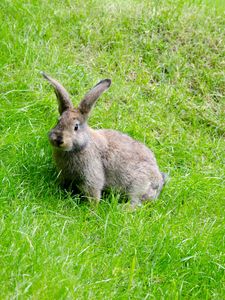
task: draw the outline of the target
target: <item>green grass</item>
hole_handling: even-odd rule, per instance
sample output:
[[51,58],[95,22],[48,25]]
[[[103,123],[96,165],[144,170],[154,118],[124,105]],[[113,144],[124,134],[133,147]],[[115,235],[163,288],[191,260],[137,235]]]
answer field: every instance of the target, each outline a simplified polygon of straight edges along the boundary
[[[38,1],[2,0],[0,7],[0,178],[0,299],[225,299],[225,237],[224,222],[225,200],[225,97],[225,39],[225,5],[222,1],[142,1],[136,0]],[[155,153],[162,171],[170,173],[170,179],[158,201],[131,213],[125,209],[117,194],[112,194],[104,198],[98,208],[94,209],[59,188],[47,136],[57,117],[57,108],[53,91],[38,73],[42,70],[55,77],[66,86],[73,97],[74,103],[78,103],[85,92],[101,79],[110,77],[113,83],[109,91],[102,96],[94,110],[89,124],[94,128],[112,128],[125,132],[148,145]]]

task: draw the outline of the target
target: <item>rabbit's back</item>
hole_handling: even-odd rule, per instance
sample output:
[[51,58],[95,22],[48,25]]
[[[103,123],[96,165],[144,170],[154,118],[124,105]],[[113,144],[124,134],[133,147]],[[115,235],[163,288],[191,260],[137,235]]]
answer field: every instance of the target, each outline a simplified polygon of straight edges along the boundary
[[105,172],[105,186],[110,187],[115,186],[127,190],[134,186],[142,186],[146,184],[146,187],[150,182],[153,186],[157,186],[161,187],[163,184],[163,179],[158,167],[153,153],[143,144],[122,133],[112,130],[103,129],[97,131],[106,141],[106,146],[100,149],[102,161]]

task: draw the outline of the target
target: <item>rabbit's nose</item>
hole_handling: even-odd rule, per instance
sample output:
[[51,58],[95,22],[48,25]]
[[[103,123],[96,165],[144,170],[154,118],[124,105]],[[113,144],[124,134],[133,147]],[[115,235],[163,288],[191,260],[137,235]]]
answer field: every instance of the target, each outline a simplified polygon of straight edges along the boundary
[[58,146],[61,146],[59,145],[63,144],[63,138],[61,136],[57,136],[56,140],[55,141]]

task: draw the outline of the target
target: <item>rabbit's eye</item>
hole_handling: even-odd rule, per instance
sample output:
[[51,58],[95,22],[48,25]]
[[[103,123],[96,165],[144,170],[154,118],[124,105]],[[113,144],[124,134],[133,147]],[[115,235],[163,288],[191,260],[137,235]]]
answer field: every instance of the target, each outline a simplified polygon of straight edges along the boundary
[[79,125],[77,123],[74,128],[75,131],[77,131],[79,127]]

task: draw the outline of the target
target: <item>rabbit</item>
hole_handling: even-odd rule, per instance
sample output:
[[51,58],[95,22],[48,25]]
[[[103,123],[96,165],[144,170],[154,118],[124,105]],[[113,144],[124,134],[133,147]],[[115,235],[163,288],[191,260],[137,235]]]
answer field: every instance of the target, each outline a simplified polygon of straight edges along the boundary
[[84,97],[77,107],[74,107],[66,90],[59,82],[42,72],[43,77],[53,86],[58,102],[58,109],[60,116],[58,123],[48,134],[50,143],[53,147],[53,156],[56,166],[59,171],[62,184],[75,186],[79,190],[96,203],[100,202],[102,191],[108,188],[115,188],[126,193],[130,201],[131,207],[141,206],[144,201],[156,199],[159,195],[165,182],[166,177],[164,173],[161,173],[157,164],[154,154],[143,144],[133,139],[127,135],[111,129],[103,129],[95,130],[89,127],[87,123],[89,117],[92,109],[100,95],[110,87],[111,83],[111,79],[105,79],[96,84]]

